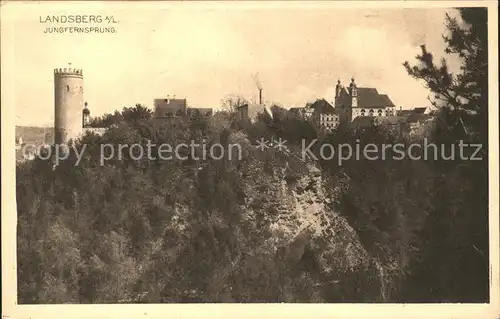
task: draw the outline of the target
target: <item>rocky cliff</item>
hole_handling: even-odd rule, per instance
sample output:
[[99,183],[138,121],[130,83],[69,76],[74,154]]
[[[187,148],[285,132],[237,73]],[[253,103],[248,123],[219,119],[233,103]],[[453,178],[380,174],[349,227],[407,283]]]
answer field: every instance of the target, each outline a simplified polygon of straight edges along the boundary
[[[323,302],[384,301],[384,287],[378,262],[372,258],[362,245],[355,231],[342,216],[335,212],[334,205],[335,193],[326,187],[320,170],[312,165],[282,154],[268,154],[272,159],[271,164],[258,160],[260,151],[252,150],[248,160],[238,164],[243,197],[240,207],[241,220],[237,226],[229,225],[226,220],[215,210],[210,216],[213,227],[220,230],[232,228],[232,232],[238,234],[239,253],[225,265],[212,274],[205,292],[211,302],[256,302],[260,301],[293,302]],[[263,285],[261,289],[266,290],[268,295],[256,298],[255,294],[244,295],[245,285],[253,285],[257,282]],[[176,227],[176,230],[184,229],[188,226]]]
[[[288,164],[275,167],[268,177],[257,169],[253,169],[254,175],[246,176],[245,191],[247,195],[245,207],[246,219],[253,222],[269,230],[261,249],[275,254],[287,270],[294,270],[294,276],[300,279],[307,277],[313,287],[322,287],[322,295],[311,296],[311,301],[319,302],[325,301],[359,300],[364,297],[368,301],[383,301],[383,291],[380,278],[374,262],[361,244],[356,233],[343,217],[339,216],[332,207],[335,196],[334,192],[327,190],[322,179],[322,172],[310,164],[296,163],[293,171]],[[293,301],[288,299],[285,295],[283,301]],[[366,283],[359,282],[364,279]]]

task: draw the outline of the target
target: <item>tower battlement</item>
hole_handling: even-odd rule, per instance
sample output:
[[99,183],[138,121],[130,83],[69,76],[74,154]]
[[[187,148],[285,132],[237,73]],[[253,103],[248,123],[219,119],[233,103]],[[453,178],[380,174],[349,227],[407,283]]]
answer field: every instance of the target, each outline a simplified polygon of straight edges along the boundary
[[68,75],[72,75],[83,76],[82,69],[70,68],[58,68],[54,69],[54,74]]

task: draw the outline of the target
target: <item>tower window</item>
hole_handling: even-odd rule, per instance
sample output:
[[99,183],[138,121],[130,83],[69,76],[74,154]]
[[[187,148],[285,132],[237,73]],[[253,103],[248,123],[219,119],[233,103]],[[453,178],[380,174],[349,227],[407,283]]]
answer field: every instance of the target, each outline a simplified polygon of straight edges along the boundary
[[69,92],[69,85],[66,85],[66,91]]

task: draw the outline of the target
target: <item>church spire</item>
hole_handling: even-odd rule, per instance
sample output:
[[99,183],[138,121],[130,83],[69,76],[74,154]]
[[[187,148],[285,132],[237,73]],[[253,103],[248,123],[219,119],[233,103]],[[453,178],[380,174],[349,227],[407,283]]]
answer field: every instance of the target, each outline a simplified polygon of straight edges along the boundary
[[357,96],[357,85],[356,85],[354,77],[351,78],[351,84],[350,82],[349,88],[348,90],[350,95],[353,96]]
[[335,98],[339,97],[340,95],[340,93],[342,89],[342,87],[340,79],[337,82],[337,84],[335,88]]
[[349,92],[351,96],[352,101],[351,102],[351,107],[356,107],[358,106],[357,95],[357,85],[356,85],[354,77],[352,77],[351,80],[351,82],[349,86]]

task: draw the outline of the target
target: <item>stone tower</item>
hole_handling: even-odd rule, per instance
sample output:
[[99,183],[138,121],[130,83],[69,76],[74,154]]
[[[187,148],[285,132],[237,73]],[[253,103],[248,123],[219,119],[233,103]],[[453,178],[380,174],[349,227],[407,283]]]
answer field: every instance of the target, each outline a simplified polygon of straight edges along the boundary
[[54,142],[57,144],[64,144],[69,142],[69,140],[78,138],[82,133],[83,86],[83,75],[81,69],[67,68],[54,69],[54,81],[55,121],[54,125],[55,137]]

